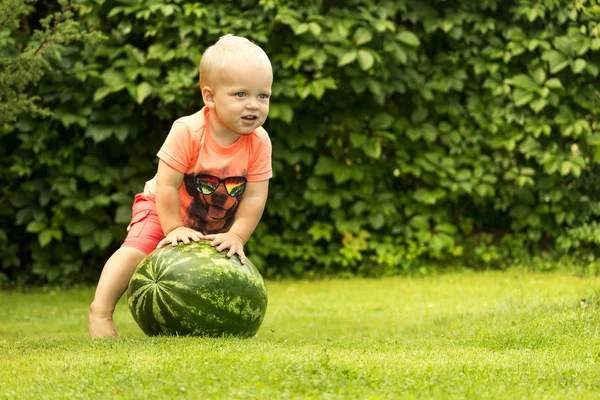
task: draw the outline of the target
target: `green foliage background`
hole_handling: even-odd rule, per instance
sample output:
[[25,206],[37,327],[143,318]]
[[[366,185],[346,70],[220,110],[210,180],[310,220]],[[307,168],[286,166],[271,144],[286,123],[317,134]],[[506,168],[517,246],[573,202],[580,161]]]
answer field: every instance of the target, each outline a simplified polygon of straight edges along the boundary
[[[275,72],[271,113],[266,125],[273,141],[274,171],[266,213],[246,249],[267,277],[347,273],[374,276],[415,271],[427,263],[459,263],[479,268],[495,268],[536,255],[575,256],[595,269],[600,229],[600,191],[599,187],[600,135],[598,128],[599,20],[597,3],[562,0],[405,1],[319,1],[259,0],[196,2],[177,0],[92,0],[81,2],[76,19],[83,30],[104,38],[100,41],[78,40],[62,46],[41,80],[28,92],[39,97],[38,105],[52,111],[51,117],[26,112],[0,135],[1,190],[0,201],[0,275],[5,281],[35,283],[95,280],[106,258],[123,240],[133,196],[156,171],[156,153],[175,118],[194,112],[202,106],[196,71],[202,51],[225,33],[246,36],[261,45],[271,57]],[[32,40],[21,29],[1,26],[0,54],[19,47],[6,39]]]

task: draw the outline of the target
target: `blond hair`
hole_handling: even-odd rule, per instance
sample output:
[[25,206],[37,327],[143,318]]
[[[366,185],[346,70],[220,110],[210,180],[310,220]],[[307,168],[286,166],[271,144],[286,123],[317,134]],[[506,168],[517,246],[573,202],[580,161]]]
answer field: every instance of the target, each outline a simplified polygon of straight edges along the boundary
[[207,49],[202,56],[199,67],[200,79],[200,88],[207,86],[214,74],[231,65],[250,64],[265,64],[272,68],[269,58],[262,48],[246,38],[229,34],[223,36],[214,44]]

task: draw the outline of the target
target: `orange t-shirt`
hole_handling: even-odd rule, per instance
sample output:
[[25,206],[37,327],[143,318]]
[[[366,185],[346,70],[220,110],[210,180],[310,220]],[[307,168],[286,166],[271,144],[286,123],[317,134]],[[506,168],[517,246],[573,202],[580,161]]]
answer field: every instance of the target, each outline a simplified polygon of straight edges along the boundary
[[[272,177],[271,154],[272,150],[269,136],[262,127],[255,130],[250,135],[241,135],[235,143],[228,147],[223,147],[217,143],[209,131],[207,122],[211,111],[205,107],[197,113],[177,119],[174,123],[163,145],[156,156],[172,168],[184,174],[183,183],[179,191],[181,216],[185,225],[206,234],[226,232],[232,226],[241,196],[231,196],[227,191],[226,186],[230,189],[230,193],[235,194],[239,189],[240,177],[245,177],[248,182],[266,181]],[[198,183],[200,178],[212,180],[214,193],[204,195]],[[146,184],[145,193],[154,198],[156,180],[156,176]],[[218,186],[214,189],[215,181]]]

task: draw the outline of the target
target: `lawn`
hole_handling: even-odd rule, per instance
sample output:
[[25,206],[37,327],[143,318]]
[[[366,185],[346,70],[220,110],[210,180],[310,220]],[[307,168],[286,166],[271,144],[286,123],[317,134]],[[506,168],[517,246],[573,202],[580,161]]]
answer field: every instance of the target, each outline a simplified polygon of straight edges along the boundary
[[343,280],[268,282],[270,301],[267,315],[257,339],[145,338],[129,314],[125,302],[121,302],[115,315],[122,338],[107,340],[90,340],[86,330],[86,313],[94,288],[60,291],[47,290],[30,293],[0,293],[0,398],[22,399],[79,398],[301,399],[467,398],[514,399],[600,399],[600,278],[579,276],[563,273],[508,272],[458,273],[418,278],[398,277],[374,280],[357,279]]

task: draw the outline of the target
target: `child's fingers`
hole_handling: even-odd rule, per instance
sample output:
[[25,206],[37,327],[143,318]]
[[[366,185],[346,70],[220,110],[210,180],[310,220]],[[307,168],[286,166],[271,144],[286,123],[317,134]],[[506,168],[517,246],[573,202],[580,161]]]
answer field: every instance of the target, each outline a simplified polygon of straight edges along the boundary
[[218,246],[216,250],[221,251],[228,247],[230,247],[226,245],[223,238],[216,238],[212,240],[211,239],[210,245],[213,246]]
[[192,237],[192,238],[195,242],[199,242],[198,241],[202,240],[202,234],[195,232]]
[[245,264],[246,262],[246,257],[244,251],[241,249],[235,253],[239,254],[238,255],[242,264]]
[[205,238],[205,236],[200,232],[194,230],[190,230],[189,235],[188,233],[189,238],[197,242]]
[[238,254],[242,264],[245,264],[246,262],[246,257],[244,251],[241,249],[237,250],[232,246],[227,254],[228,259],[229,258],[233,257],[234,254]]
[[[189,244],[189,240],[185,235],[185,234],[180,235],[176,234],[171,234],[170,237],[171,237],[170,241],[171,241],[172,246],[177,246],[178,242],[181,241],[185,244]],[[186,241],[187,239],[187,243]]]

